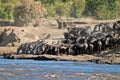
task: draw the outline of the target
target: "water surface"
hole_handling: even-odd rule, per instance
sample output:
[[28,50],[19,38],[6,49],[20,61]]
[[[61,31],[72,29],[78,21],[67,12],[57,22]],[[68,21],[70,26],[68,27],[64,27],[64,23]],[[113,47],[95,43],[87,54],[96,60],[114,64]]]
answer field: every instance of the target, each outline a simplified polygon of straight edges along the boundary
[[28,60],[21,60],[3,59],[1,56],[0,61],[0,80],[104,80],[111,80],[115,79],[116,80],[120,80],[120,65],[114,65],[102,64],[98,64],[87,62],[82,62],[64,61],[46,61]]

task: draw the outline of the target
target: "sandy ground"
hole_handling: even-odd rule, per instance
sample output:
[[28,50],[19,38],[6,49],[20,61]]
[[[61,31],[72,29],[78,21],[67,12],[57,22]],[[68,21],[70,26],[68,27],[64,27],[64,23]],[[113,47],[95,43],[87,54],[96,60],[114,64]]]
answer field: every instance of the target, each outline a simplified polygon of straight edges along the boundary
[[15,54],[17,50],[17,47],[0,47],[0,55],[7,54]]

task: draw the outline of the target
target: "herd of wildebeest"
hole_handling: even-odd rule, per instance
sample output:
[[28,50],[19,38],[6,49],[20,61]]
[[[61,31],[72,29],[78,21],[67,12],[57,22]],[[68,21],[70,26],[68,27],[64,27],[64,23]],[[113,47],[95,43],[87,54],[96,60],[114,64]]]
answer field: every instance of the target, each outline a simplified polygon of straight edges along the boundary
[[111,24],[112,23],[99,23],[95,25],[93,29],[92,30],[90,26],[78,27],[80,28],[76,27],[70,27],[68,28],[68,32],[65,32],[64,35],[64,39],[62,40],[57,40],[59,41],[55,44],[48,44],[46,40],[42,39],[44,40],[39,40],[35,42],[31,42],[22,44],[18,47],[17,52],[17,54],[21,53],[30,54],[45,54],[60,55],[64,54],[68,55],[72,55],[87,54],[97,54],[95,53],[99,54],[102,51],[108,49],[112,49],[118,47],[120,44],[120,21],[117,21]]

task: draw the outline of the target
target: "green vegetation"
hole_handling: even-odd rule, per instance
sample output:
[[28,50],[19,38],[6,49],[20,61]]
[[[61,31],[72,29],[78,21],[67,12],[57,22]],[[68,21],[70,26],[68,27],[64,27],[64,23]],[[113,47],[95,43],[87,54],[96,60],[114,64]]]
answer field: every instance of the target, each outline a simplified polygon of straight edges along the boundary
[[0,0],[0,18],[5,19],[14,19],[13,14],[14,16],[14,10],[15,6],[19,4],[19,0]]
[[71,17],[80,18],[83,11],[84,11],[85,7],[85,0],[73,0],[73,4],[71,6]]
[[116,16],[116,11],[117,13],[116,8],[116,0],[86,0],[86,8],[84,13],[86,14],[84,15],[95,17],[97,19],[114,19]]
[[[4,19],[15,20],[21,17],[23,18],[23,21],[21,22],[28,21],[28,22],[31,21],[33,19],[40,18],[42,14],[41,13],[39,9],[40,9],[40,5],[41,4],[46,10],[47,14],[44,16],[49,17],[60,17],[58,16],[71,17],[80,18],[85,16],[88,17],[92,17],[96,19],[111,19],[120,18],[120,0],[0,0],[0,19]],[[36,7],[36,5],[39,5],[39,7]],[[24,1],[28,2],[26,3],[26,5]],[[28,5],[29,5],[29,7],[25,6]],[[32,2],[32,3],[29,2],[33,1]],[[33,3],[36,2],[38,2],[37,3]],[[30,3],[31,5],[28,4]],[[38,8],[37,10],[35,9]]]
[[96,19],[114,19],[116,18],[116,14],[118,18],[120,15],[119,8],[120,8],[119,4],[120,6],[120,0],[38,0],[36,1],[40,1],[47,10],[48,11],[47,18],[48,16],[52,17],[59,16],[72,17],[79,18],[83,16],[92,17]]
[[120,0],[116,0],[116,18],[120,18]]

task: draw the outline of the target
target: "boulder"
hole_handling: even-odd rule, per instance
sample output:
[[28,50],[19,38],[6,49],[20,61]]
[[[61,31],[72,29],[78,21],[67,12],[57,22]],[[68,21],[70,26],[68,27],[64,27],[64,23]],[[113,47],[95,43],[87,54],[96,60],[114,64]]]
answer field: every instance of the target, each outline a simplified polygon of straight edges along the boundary
[[120,64],[120,53],[113,53],[115,54],[111,54],[107,55],[100,59],[96,61],[96,63],[105,64]]
[[14,43],[19,43],[20,41],[19,37],[17,36],[14,30],[6,29],[5,28],[3,32],[1,32],[0,37],[1,37],[0,42],[0,46],[7,46],[7,45],[11,46],[15,46],[16,44]]

